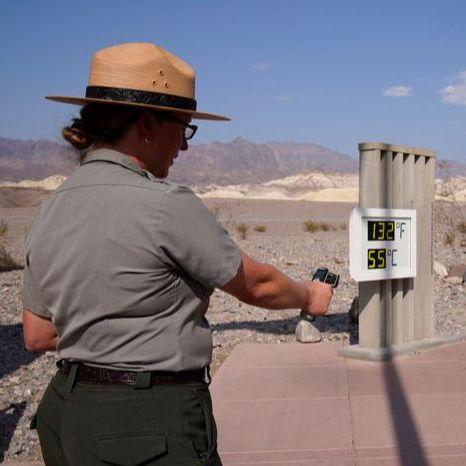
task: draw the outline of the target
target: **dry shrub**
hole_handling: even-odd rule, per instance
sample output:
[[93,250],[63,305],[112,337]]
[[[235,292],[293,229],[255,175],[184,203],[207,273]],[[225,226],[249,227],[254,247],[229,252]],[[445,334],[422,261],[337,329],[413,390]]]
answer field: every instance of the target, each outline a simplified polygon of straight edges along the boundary
[[224,210],[225,206],[225,204],[223,203],[215,203],[211,208],[212,213],[217,217],[219,216],[222,210]]
[[0,237],[6,237],[6,236],[8,232],[8,224],[6,222],[2,221],[0,221]]
[[314,232],[318,231],[318,223],[312,220],[308,220],[304,222],[304,230],[307,232]]
[[317,222],[312,220],[308,220],[304,222],[304,231],[308,232],[327,231],[332,231],[336,230],[335,226],[332,225],[324,222]]
[[246,239],[248,231],[249,231],[249,227],[248,225],[244,223],[240,223],[236,228],[238,233],[239,233],[241,239]]
[[458,225],[458,231],[462,234],[466,234],[466,221],[461,221]]
[[14,260],[10,253],[6,250],[5,246],[1,245],[0,246],[0,272],[14,270],[22,269],[22,266]]
[[455,236],[453,232],[451,231],[447,231],[445,235],[444,244],[447,246],[453,246],[455,241]]
[[22,269],[22,266],[12,257],[7,248],[7,243],[6,238],[8,231],[8,225],[5,221],[0,221],[0,272],[13,270]]
[[257,232],[261,232],[260,233],[266,232],[266,227],[263,225],[258,225],[253,229]]

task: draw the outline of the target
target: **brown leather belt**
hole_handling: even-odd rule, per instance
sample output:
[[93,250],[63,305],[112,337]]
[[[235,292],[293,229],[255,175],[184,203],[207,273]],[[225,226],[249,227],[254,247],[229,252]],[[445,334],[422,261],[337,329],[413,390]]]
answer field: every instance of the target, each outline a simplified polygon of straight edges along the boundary
[[72,372],[72,367],[77,366],[75,377],[75,381],[81,383],[105,385],[120,385],[137,386],[142,377],[145,386],[172,384],[203,383],[210,383],[209,367],[193,370],[189,370],[177,372],[161,371],[149,371],[143,372],[108,369],[106,368],[89,366],[84,364],[61,359],[57,364],[60,373],[67,376]]

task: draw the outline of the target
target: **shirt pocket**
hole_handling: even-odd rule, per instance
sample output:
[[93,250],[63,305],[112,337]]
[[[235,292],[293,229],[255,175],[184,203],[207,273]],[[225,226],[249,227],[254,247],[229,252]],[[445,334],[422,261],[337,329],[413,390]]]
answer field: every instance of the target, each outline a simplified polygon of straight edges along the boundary
[[123,466],[136,466],[161,457],[167,454],[167,441],[165,432],[147,432],[143,433],[138,433],[111,435],[103,437],[97,438],[97,454],[100,459],[111,464]]

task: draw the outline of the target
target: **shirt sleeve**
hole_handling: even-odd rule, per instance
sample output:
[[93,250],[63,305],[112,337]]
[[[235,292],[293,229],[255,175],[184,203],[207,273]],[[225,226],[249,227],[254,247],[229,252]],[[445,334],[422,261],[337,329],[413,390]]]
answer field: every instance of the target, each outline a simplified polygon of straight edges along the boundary
[[31,268],[31,258],[32,240],[35,229],[39,219],[40,208],[39,208],[28,229],[24,243],[24,247],[26,252],[25,256],[25,267],[23,271],[22,288],[22,294],[21,292],[23,306],[33,313],[42,317],[51,318],[52,314],[48,309],[44,302],[42,294],[34,277]]
[[42,297],[32,273],[30,266],[28,257],[26,257],[26,264],[23,272],[22,293],[22,298],[23,306],[33,313],[46,318],[51,318],[52,316],[43,301]]
[[221,287],[227,283],[237,274],[241,261],[241,251],[231,238],[228,233],[218,222],[214,214],[209,211],[189,188],[173,184],[166,192],[160,207],[161,215],[156,234],[157,246],[165,261],[178,268],[182,269],[193,278],[205,286],[211,288]]

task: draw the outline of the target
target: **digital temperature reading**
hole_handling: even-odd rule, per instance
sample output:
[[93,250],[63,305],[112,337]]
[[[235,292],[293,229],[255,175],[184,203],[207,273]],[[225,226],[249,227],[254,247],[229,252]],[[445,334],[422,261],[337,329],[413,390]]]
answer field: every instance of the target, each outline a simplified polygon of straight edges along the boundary
[[387,249],[368,249],[368,269],[385,269],[386,265]]
[[368,241],[393,241],[395,238],[395,221],[368,221]]
[[381,280],[408,277],[414,277],[416,273],[416,211],[409,209],[384,209],[369,208],[365,209],[354,209],[351,215],[350,222],[350,273],[355,280],[360,281]]

